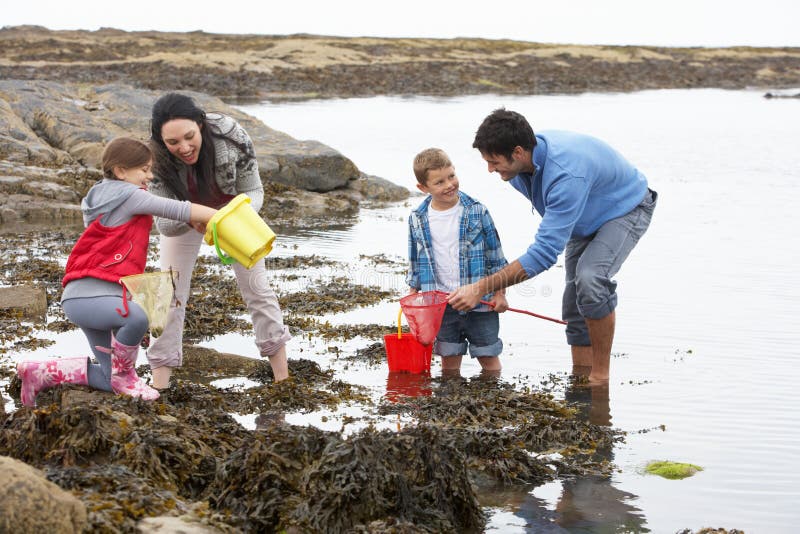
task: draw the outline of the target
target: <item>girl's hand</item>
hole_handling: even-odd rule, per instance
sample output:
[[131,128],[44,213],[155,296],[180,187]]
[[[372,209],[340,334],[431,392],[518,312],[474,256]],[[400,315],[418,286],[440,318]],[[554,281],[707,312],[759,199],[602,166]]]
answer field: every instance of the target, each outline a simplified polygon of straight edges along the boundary
[[196,222],[194,223],[190,223],[193,228],[198,232],[202,234],[205,234],[206,230],[206,223]]

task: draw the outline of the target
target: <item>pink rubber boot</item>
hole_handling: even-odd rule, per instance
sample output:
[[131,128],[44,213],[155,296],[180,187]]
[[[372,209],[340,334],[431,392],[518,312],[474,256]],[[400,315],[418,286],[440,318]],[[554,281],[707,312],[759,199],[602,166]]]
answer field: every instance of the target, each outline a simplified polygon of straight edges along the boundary
[[111,349],[96,347],[97,349],[111,354],[112,361],[111,388],[117,394],[127,395],[145,400],[154,400],[160,398],[157,390],[147,385],[136,373],[135,366],[139,349],[138,345],[130,346],[120,343],[112,334]]
[[87,385],[87,370],[88,360],[85,356],[78,358],[69,358],[46,361],[25,361],[17,363],[17,373],[22,382],[21,393],[21,400],[24,406],[35,406],[35,399],[39,392],[59,384],[68,383],[80,385]]

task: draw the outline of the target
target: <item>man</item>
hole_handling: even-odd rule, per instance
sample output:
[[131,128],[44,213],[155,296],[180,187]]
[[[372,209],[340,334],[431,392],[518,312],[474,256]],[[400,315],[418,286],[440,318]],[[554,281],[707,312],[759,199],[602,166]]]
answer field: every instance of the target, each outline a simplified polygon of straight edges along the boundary
[[565,131],[548,131],[535,135],[527,120],[518,113],[499,108],[486,117],[476,133],[473,147],[479,150],[490,172],[496,172],[529,200],[542,218],[534,240],[525,253],[500,271],[471,284],[459,288],[450,294],[449,302],[456,310],[468,310],[475,306],[482,295],[516,284],[540,274],[554,265],[560,253],[565,252],[566,285],[563,297],[562,316],[567,323],[566,334],[573,358],[573,373],[587,375],[592,383],[608,382],[610,357],[615,327],[616,284],[612,279],[648,227],[656,204],[657,194],[648,188],[646,177],[605,142],[589,136]]

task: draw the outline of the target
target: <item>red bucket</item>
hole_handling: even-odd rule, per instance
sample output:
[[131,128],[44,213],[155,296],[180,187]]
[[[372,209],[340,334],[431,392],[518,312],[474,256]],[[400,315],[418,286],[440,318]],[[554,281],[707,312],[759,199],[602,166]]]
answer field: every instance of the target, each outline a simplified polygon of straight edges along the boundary
[[414,373],[430,372],[432,352],[432,345],[422,345],[413,334],[405,334],[401,332],[401,322],[402,308],[398,315],[398,329],[397,333],[389,334],[384,336],[385,347],[389,369],[390,372],[397,372],[402,371]]

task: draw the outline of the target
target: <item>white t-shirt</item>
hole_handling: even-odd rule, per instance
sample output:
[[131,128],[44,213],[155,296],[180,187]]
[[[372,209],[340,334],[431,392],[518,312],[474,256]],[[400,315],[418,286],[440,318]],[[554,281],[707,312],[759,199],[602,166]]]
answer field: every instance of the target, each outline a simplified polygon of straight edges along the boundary
[[451,208],[442,211],[436,210],[429,206],[428,213],[429,224],[432,242],[432,249],[436,275],[437,289],[449,292],[454,290],[460,286],[459,238],[460,230],[460,224],[463,213],[463,206],[460,202]]

